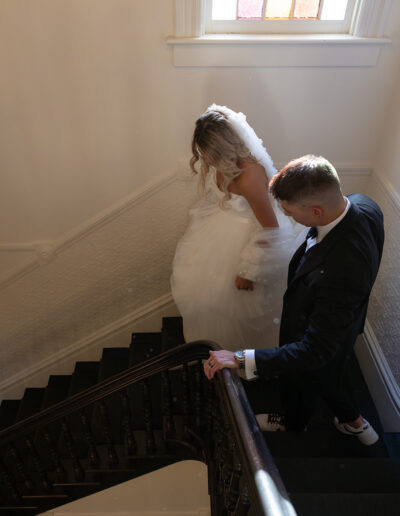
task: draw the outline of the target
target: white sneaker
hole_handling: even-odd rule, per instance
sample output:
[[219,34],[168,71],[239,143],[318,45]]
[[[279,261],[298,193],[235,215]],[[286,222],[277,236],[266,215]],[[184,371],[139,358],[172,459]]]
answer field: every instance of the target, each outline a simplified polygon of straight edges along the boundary
[[355,428],[346,423],[339,423],[337,417],[334,418],[334,423],[338,431],[344,434],[354,436],[358,438],[362,444],[367,445],[371,445],[378,441],[379,436],[372,427],[367,420],[363,419],[363,423],[359,428]]
[[262,414],[256,414],[255,416],[261,430],[264,431],[286,431],[285,423],[285,419],[281,414],[275,413],[266,413]]

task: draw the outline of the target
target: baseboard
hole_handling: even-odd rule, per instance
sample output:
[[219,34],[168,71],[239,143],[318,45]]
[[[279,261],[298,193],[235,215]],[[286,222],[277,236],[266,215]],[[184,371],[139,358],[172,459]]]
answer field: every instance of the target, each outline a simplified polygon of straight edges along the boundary
[[171,293],[167,293],[154,301],[108,325],[43,360],[33,364],[12,377],[0,382],[0,400],[21,397],[26,387],[44,387],[47,383],[50,375],[65,374],[72,374],[76,361],[81,360],[99,360],[103,347],[129,347],[131,332],[153,332],[161,330],[162,317],[178,315]]
[[400,389],[393,375],[389,365],[382,351],[378,341],[370,325],[367,320],[365,327],[363,338],[358,340],[355,349],[356,354],[365,379],[379,415],[383,428],[385,432],[400,432]]

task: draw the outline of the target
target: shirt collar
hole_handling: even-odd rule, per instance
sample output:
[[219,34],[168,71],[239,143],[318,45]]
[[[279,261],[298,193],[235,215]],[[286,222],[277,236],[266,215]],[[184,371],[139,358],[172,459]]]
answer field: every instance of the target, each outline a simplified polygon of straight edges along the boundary
[[345,198],[346,202],[346,206],[344,210],[341,215],[331,222],[329,224],[321,226],[317,226],[318,231],[317,242],[321,242],[326,235],[344,218],[348,211],[351,205],[351,204],[350,200],[346,197]]

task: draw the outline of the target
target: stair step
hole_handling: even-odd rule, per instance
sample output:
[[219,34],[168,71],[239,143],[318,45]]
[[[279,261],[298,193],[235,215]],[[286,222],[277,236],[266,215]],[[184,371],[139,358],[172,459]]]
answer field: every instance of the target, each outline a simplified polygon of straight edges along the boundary
[[[130,350],[130,366],[134,366],[139,364],[144,361],[157,356],[162,352],[162,336],[160,332],[156,333],[136,333],[132,334]],[[132,413],[134,414],[133,423],[135,429],[141,429],[145,427],[144,419],[143,388],[141,384],[137,384],[129,387],[128,391],[131,401]],[[153,422],[156,428],[160,428],[162,423],[162,417],[161,410],[157,410],[157,407],[161,407],[161,385],[160,376],[156,375],[148,380],[150,397],[152,406]]]
[[44,409],[49,407],[64,400],[68,395],[69,386],[71,378],[71,375],[51,375],[49,379],[48,384],[45,390],[42,407],[40,408]]
[[181,317],[164,317],[162,320],[162,350],[165,351],[182,344],[185,343],[183,332],[183,323]]
[[332,430],[299,432],[264,432],[266,443],[274,458],[305,457],[315,458],[322,457],[387,457],[388,455],[386,447],[382,439],[371,446],[366,446],[360,443],[356,437],[344,435],[333,428]]
[[100,363],[99,371],[98,382],[100,382],[121,372],[129,367],[129,348],[104,348],[103,350],[102,357]]
[[45,392],[45,388],[27,388],[21,401],[20,405],[16,419],[16,422],[20,421],[31,416],[36,413],[40,411],[42,405]]
[[81,361],[76,363],[74,371],[72,375],[70,384],[69,393],[70,396],[78,393],[92,386],[97,383],[99,373],[99,369],[100,363],[92,361]]
[[[104,348],[99,366],[98,383],[116,375],[123,371],[129,367],[129,354],[130,350],[127,346],[126,348]],[[109,422],[112,439],[113,443],[119,443],[123,442],[122,407],[121,399],[118,393],[114,393],[103,400],[107,411],[107,418]],[[101,414],[100,406],[97,402],[93,408],[91,421],[93,433],[96,437],[96,442],[106,442],[106,435],[108,431]]]
[[18,412],[20,404],[20,400],[3,400],[0,406],[0,431],[10,426],[15,422]]
[[156,356],[162,352],[162,336],[161,332],[154,333],[153,331],[148,333],[132,333],[129,362],[130,367],[140,364],[140,363]]
[[390,493],[386,494],[376,493],[358,493],[354,494],[346,493],[338,493],[334,494],[326,493],[298,493],[290,495],[291,501],[295,508],[298,516],[366,516],[399,515],[400,493]]
[[400,485],[400,461],[387,458],[302,458],[276,459],[276,463],[285,485],[288,491],[294,493],[308,492],[341,493],[353,493],[374,492],[387,493],[399,491]]

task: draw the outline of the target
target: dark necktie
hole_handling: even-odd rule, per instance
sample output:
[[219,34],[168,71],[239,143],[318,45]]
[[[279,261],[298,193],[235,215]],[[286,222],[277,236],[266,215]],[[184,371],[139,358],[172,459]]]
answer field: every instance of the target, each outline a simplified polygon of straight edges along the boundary
[[311,226],[307,234],[306,240],[308,240],[310,238],[316,238],[318,234],[318,230],[317,227],[313,226],[312,228]]
[[[306,238],[305,245],[306,243],[305,250],[307,247],[307,243],[308,239],[314,239],[318,236],[318,231],[317,227],[311,227],[308,232]],[[302,256],[297,266],[296,270],[296,274],[306,259],[307,257],[308,251],[305,251]]]

